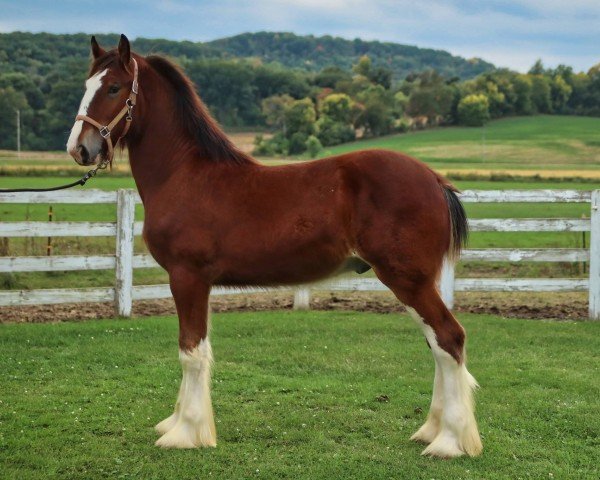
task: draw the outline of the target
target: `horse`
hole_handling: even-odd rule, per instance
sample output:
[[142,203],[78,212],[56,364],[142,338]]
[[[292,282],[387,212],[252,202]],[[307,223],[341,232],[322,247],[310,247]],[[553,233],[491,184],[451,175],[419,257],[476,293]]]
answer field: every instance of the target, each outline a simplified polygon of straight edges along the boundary
[[157,55],[142,56],[131,51],[129,40],[122,34],[117,48],[106,51],[91,37],[92,59],[84,95],[66,149],[78,164],[88,166],[112,161],[113,143],[127,147],[132,174],[145,210],[143,237],[151,255],[167,271],[179,321],[179,356],[183,377],[172,415],[156,425],[159,447],[189,448],[217,446],[210,390],[212,352],[209,336],[209,297],[212,286],[264,287],[306,284],[349,270],[364,271],[370,268],[406,307],[423,332],[434,358],[435,368],[431,406],[426,421],[410,439],[428,444],[422,454],[444,458],[480,454],[482,446],[474,413],[473,392],[477,384],[466,368],[465,330],[446,307],[436,286],[443,262],[456,260],[468,237],[467,220],[455,186],[420,161],[395,151],[365,150],[317,160],[276,166],[265,166],[234,146],[211,116],[188,77],[172,61]]

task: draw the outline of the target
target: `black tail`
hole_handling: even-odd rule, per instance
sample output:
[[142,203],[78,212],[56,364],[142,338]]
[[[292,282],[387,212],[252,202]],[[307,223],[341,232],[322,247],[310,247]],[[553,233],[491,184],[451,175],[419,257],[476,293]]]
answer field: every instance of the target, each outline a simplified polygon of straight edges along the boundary
[[450,220],[451,236],[448,255],[451,259],[456,260],[459,258],[462,249],[466,247],[469,233],[466,213],[460,199],[458,198],[456,189],[450,185],[447,184],[442,186],[445,194],[449,212]]

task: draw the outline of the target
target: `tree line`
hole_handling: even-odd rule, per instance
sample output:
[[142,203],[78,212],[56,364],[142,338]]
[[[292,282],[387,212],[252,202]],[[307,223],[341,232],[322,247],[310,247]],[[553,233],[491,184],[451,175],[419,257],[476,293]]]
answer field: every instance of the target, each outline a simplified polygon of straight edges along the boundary
[[297,100],[286,94],[269,97],[262,101],[262,110],[265,122],[276,132],[270,139],[259,135],[256,139],[256,153],[264,155],[308,153],[315,157],[323,147],[346,142],[361,137],[376,136],[439,125],[483,126],[488,120],[508,116],[542,114],[566,114],[600,116],[600,63],[585,73],[575,73],[571,67],[561,65],[553,69],[544,67],[541,61],[537,61],[527,74],[521,74],[504,68],[482,74],[471,80],[461,81],[456,77],[448,79],[433,70],[409,75],[401,82],[392,83],[390,71],[380,67],[374,68],[369,58],[364,55],[350,72],[333,67],[325,68],[314,77],[312,95]]
[[[345,39],[330,37],[299,36],[289,33],[257,32],[203,43],[196,42],[138,38],[133,41],[133,49],[141,54],[159,53],[169,56],[182,65],[199,87],[202,96],[215,116],[226,126],[248,126],[265,125],[260,102],[269,96],[286,93],[294,98],[314,97],[314,77],[328,65],[349,71],[360,55],[367,53],[375,64],[391,70],[394,82],[410,73],[433,67],[447,75],[470,78],[481,72],[493,69],[493,65],[478,59],[469,60],[451,55],[447,52],[398,44]],[[89,34],[0,33],[0,148],[11,149],[16,147],[16,109],[21,111],[23,148],[39,150],[62,149],[83,92],[83,84],[89,61]],[[102,34],[96,36],[104,47],[116,46],[119,37],[115,34]]]
[[[538,61],[526,75],[503,69],[496,69],[465,80],[430,70],[409,74],[399,80],[392,69],[366,55],[358,58],[350,69],[331,64],[316,71],[287,67],[279,63],[266,63],[258,58],[232,58],[212,57],[217,46],[184,42],[139,40],[133,46],[143,53],[157,49],[172,54],[198,87],[199,93],[215,117],[226,127],[264,127],[275,133],[270,139],[258,137],[256,151],[262,154],[294,154],[308,150],[312,155],[322,147],[352,140],[359,136],[375,136],[433,125],[462,124],[479,126],[489,119],[512,115],[528,115],[538,113],[591,115],[600,116],[600,65],[580,74],[565,65],[549,70]],[[89,51],[87,35],[0,34],[0,149],[16,149],[16,109],[21,113],[22,148],[34,150],[62,150],[82,96],[87,71]],[[117,41],[110,36],[102,36],[99,41],[108,47]],[[191,58],[200,51],[206,53],[199,58]]]

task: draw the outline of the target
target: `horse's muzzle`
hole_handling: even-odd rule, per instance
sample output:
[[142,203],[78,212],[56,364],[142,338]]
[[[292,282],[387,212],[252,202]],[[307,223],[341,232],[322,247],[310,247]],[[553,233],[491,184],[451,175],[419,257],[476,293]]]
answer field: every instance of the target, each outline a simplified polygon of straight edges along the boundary
[[85,144],[80,143],[76,148],[69,150],[69,153],[78,164],[84,166],[89,166],[97,163],[99,159],[100,152],[90,152],[89,148]]

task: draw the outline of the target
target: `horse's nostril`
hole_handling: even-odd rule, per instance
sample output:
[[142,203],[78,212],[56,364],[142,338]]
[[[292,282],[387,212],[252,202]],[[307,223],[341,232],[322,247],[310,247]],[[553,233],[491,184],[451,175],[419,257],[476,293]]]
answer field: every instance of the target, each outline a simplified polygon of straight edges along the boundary
[[89,153],[87,149],[84,145],[80,144],[81,145],[78,145],[77,149],[80,155],[81,159],[83,163],[87,163],[89,160]]

